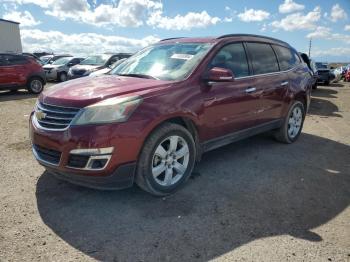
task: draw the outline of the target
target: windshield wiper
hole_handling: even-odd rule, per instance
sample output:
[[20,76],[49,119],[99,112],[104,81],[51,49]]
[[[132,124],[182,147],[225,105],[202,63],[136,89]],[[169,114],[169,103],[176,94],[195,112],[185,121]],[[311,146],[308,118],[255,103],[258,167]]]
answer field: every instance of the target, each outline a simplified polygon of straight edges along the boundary
[[148,75],[144,74],[130,73],[128,74],[117,74],[120,76],[125,76],[132,77],[143,78],[150,79],[159,80],[158,78]]

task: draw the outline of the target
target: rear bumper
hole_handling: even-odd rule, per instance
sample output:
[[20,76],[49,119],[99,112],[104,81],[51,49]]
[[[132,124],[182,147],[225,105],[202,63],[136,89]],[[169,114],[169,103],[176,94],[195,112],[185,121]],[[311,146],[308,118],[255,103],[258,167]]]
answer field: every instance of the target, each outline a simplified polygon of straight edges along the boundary
[[118,167],[111,175],[99,177],[89,176],[85,176],[80,174],[69,172],[70,173],[60,171],[56,169],[49,167],[45,166],[47,171],[54,176],[59,179],[78,185],[95,189],[104,190],[115,190],[127,188],[132,186],[134,181],[134,176],[136,165],[135,163],[128,163],[130,164],[125,164]]

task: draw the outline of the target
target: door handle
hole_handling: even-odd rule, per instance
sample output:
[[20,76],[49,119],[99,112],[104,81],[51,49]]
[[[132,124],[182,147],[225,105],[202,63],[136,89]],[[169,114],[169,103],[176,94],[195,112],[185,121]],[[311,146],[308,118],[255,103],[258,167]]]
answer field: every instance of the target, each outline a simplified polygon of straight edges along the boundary
[[245,92],[248,93],[252,93],[256,91],[256,88],[254,87],[253,87],[246,89]]
[[284,82],[283,83],[282,81],[281,86],[285,86],[289,84],[289,82],[287,81]]

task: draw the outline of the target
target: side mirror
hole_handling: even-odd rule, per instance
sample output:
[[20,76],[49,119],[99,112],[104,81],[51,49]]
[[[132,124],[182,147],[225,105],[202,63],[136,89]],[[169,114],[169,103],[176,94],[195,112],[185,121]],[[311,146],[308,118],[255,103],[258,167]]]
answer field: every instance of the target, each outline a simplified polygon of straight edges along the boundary
[[71,62],[70,62],[66,65],[69,67],[73,66],[75,64]]
[[229,69],[217,67],[214,67],[208,71],[207,75],[204,79],[208,82],[229,82],[234,81],[234,76],[233,72]]

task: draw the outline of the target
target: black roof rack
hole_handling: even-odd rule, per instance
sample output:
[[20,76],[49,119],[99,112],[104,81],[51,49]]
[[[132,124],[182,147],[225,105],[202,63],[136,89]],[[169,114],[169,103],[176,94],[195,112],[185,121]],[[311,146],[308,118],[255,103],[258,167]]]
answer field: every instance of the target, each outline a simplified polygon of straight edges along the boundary
[[185,37],[175,37],[171,38],[168,38],[160,40],[160,42],[170,40],[178,39],[187,38]]
[[281,40],[274,38],[266,36],[251,34],[225,34],[227,35],[223,35],[216,38],[219,39],[221,39],[231,37],[255,37],[267,39],[279,42],[285,44],[287,44],[289,47],[289,44]]

